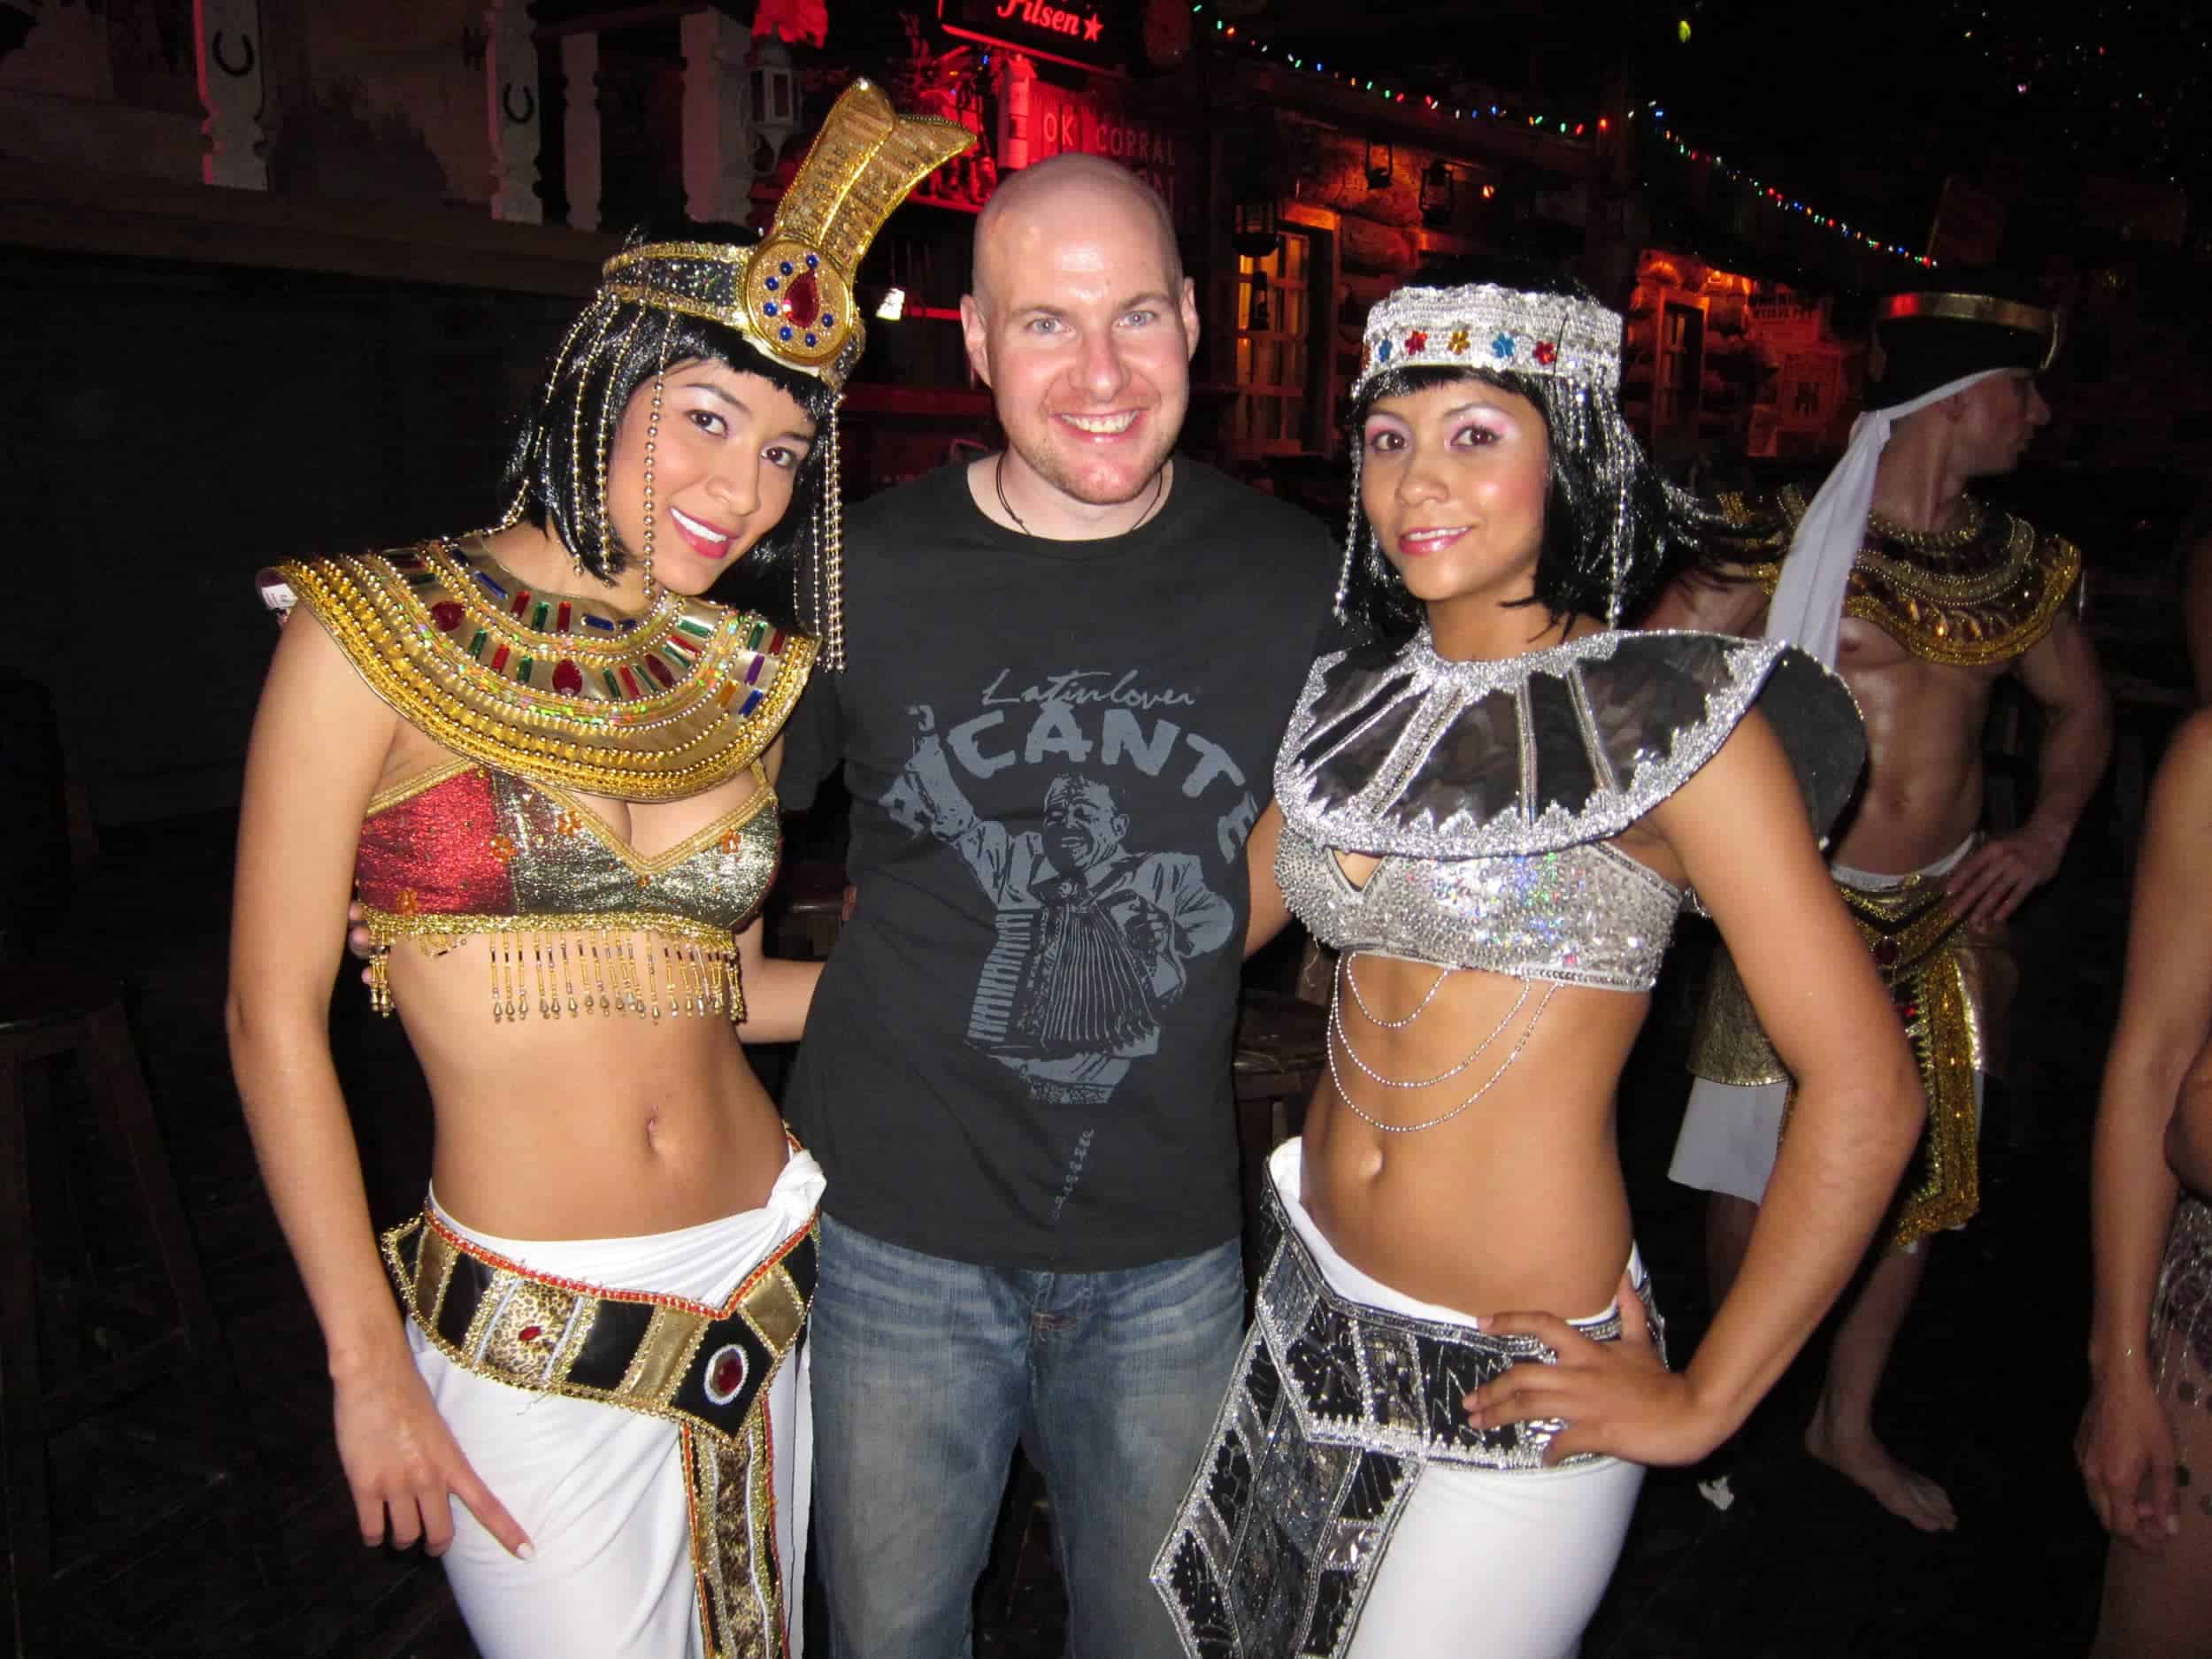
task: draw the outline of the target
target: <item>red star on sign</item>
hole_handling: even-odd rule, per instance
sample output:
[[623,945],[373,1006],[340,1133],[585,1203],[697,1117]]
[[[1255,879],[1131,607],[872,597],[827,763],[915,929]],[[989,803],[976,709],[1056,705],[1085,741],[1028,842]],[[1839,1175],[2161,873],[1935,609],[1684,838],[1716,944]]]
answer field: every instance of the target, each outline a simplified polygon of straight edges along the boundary
[[1085,25],[1085,39],[1087,43],[1100,40],[1102,28],[1102,19],[1094,12],[1087,19]]

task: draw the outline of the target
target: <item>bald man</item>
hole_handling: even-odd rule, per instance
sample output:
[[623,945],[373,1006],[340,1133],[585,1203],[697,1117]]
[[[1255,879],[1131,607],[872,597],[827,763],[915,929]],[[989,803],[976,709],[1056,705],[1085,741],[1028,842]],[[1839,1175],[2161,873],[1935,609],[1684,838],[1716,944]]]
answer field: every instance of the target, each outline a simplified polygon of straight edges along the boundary
[[[961,308],[969,359],[991,390],[1008,448],[879,495],[852,513],[846,540],[849,669],[818,678],[787,728],[780,792],[797,807],[841,762],[854,800],[849,869],[859,899],[821,981],[785,1107],[829,1175],[811,1339],[817,1433],[816,1530],[836,1659],[951,1659],[970,1652],[970,1609],[1018,1439],[1044,1474],[1067,1594],[1072,1659],[1171,1659],[1181,1650],[1147,1575],[1220,1404],[1242,1327],[1239,1189],[1230,1067],[1240,953],[1280,918],[1270,848],[1246,845],[1271,792],[1274,749],[1327,619],[1337,549],[1315,521],[1174,452],[1200,323],[1164,204],[1133,173],[1099,158],[1065,155],[1008,177],[977,222],[972,289]],[[1112,833],[1209,905],[1168,902],[1079,834],[1068,804],[1107,803]],[[1020,855],[1019,880],[993,863]]]

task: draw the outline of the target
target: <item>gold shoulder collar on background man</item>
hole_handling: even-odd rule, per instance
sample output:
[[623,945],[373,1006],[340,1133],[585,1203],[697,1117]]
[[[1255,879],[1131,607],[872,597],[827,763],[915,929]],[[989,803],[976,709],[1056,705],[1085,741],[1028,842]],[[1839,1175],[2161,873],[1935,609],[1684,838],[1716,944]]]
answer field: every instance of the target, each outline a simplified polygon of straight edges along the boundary
[[[1939,534],[1911,532],[1872,516],[1849,580],[1844,612],[1882,628],[1923,659],[1950,665],[1976,666],[2010,661],[2044,639],[2077,588],[2081,573],[2081,553],[2071,542],[1969,496],[1969,519],[1957,530]],[[1778,492],[1779,514],[1792,533],[1807,507],[1807,496],[1796,485]]]

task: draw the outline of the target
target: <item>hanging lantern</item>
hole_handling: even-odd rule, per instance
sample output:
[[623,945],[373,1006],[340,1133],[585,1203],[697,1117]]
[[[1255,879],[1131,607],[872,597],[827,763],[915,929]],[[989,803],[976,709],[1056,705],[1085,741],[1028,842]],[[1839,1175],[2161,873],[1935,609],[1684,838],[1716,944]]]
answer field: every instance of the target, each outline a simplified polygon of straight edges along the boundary
[[1233,210],[1233,227],[1230,241],[1233,251],[1240,257],[1262,263],[1272,258],[1281,249],[1278,207],[1273,196],[1256,187],[1250,199],[1237,203]]
[[1419,192],[1418,204],[1424,227],[1432,229],[1443,229],[1451,224],[1455,206],[1455,188],[1451,168],[1440,158],[1432,162],[1424,172]]
[[766,165],[757,169],[759,173],[772,173],[782,147],[801,125],[801,96],[799,82],[787,45],[780,39],[769,38],[757,42],[748,80],[753,129],[757,141],[766,144],[770,152]]
[[1386,141],[1379,147],[1371,138],[1365,142],[1365,175],[1368,187],[1371,190],[1382,190],[1390,188],[1394,177],[1394,151],[1391,143]]

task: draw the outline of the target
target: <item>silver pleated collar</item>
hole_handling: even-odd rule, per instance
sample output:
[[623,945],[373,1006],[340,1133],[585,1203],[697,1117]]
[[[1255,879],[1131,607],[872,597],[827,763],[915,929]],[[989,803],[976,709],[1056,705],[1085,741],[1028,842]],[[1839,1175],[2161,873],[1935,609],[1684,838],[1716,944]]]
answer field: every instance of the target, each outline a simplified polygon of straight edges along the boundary
[[1836,675],[1784,644],[1703,633],[1607,631],[1503,660],[1457,662],[1438,657],[1426,628],[1397,650],[1372,647],[1324,656],[1313,664],[1278,757],[1276,788],[1289,827],[1321,845],[1368,853],[1448,859],[1537,854],[1616,835],[1671,794],[1710,758],[1756,701],[1773,724],[1791,758],[1817,833],[1825,832],[1850,795],[1865,755],[1856,704]]

